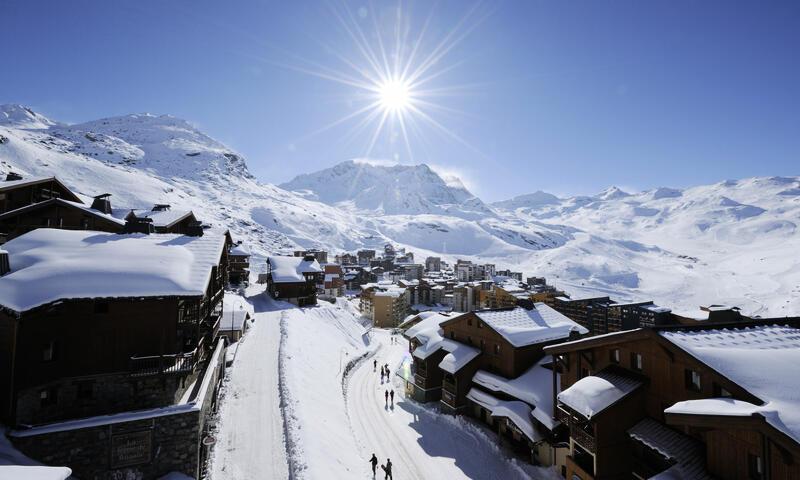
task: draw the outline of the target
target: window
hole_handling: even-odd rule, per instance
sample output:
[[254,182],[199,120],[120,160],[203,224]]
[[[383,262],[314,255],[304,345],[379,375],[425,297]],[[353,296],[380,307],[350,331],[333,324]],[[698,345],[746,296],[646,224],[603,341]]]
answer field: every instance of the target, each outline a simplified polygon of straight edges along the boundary
[[472,319],[470,318],[467,319],[467,324],[468,326],[472,326]]
[[748,478],[755,480],[759,480],[763,478],[763,465],[762,458],[759,456],[748,452]]
[[41,221],[41,226],[48,227],[50,226],[50,219],[48,218],[42,218]]
[[685,369],[685,385],[687,389],[697,392],[701,391],[701,383],[700,376],[699,372],[689,369]]
[[480,341],[480,350],[483,352],[485,348],[485,342],[482,338]]
[[715,382],[713,385],[713,396],[716,397],[731,398],[732,396],[731,392],[730,392],[717,383]]
[[483,328],[483,324],[482,321],[479,320],[477,324],[478,329],[479,328]]
[[609,351],[610,355],[610,362],[619,364],[620,360],[620,350],[618,349],[613,349]]
[[82,381],[77,383],[77,398],[82,400],[91,399],[93,395],[93,387],[94,381]]
[[456,339],[456,336],[455,331],[451,331],[450,334],[450,338],[454,340]]
[[84,217],[81,221],[81,228],[85,230],[87,230],[89,229],[90,221],[88,217]]
[[56,360],[56,345],[55,341],[50,341],[43,346],[42,351],[42,361],[46,362],[50,362]]
[[106,301],[95,301],[94,304],[94,313],[99,314],[103,314],[108,313],[109,309],[109,303]]
[[50,387],[40,391],[40,401],[41,407],[45,407],[55,405],[57,402],[57,398],[58,390],[54,387]]
[[632,352],[631,355],[631,368],[635,370],[641,371],[643,368],[643,359],[641,354],[639,353]]
[[495,355],[499,355],[500,353],[500,346],[499,344],[495,344],[494,347],[494,353]]

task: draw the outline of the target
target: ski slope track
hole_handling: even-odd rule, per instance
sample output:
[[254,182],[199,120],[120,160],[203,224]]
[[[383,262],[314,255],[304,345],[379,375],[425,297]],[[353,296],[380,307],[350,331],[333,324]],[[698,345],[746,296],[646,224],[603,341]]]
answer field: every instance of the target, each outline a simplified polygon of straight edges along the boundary
[[[630,193],[613,186],[593,196],[559,197],[540,191],[489,205],[468,191],[458,179],[442,177],[426,165],[387,165],[353,159],[321,171],[303,174],[279,187],[254,179],[243,156],[203,133],[187,121],[166,115],[135,114],[70,125],[51,120],[25,106],[0,105],[0,176],[12,170],[28,177],[56,175],[86,199],[96,194],[110,193],[114,208],[149,208],[155,203],[167,203],[178,209],[190,209],[207,224],[224,227],[249,244],[257,257],[298,248],[322,248],[334,253],[381,247],[389,242],[413,251],[420,261],[432,254],[451,262],[461,258],[544,277],[570,293],[611,295],[615,300],[650,300],[678,310],[716,303],[740,306],[744,313],[765,316],[800,315],[800,177],[757,177],[681,189],[666,186],[647,191]],[[254,271],[264,266],[256,258]]]

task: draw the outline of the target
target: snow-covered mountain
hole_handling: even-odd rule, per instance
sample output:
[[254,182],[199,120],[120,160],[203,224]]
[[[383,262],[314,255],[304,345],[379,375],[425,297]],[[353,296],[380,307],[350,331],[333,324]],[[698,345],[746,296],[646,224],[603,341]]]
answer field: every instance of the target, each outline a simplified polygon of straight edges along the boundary
[[87,196],[108,192],[115,207],[147,208],[154,203],[170,203],[176,208],[190,208],[206,223],[227,227],[250,243],[258,255],[300,246],[324,248],[336,252],[393,243],[409,248],[418,258],[436,254],[450,261],[461,257],[546,277],[572,293],[604,293],[618,299],[652,299],[670,307],[687,308],[710,303],[728,303],[741,306],[748,313],[767,315],[800,314],[800,240],[796,227],[800,219],[800,177],[753,178],[685,189],[663,188],[630,194],[612,186],[598,195],[561,198],[540,191],[488,206],[451,178],[445,179],[427,166],[388,166],[360,161],[345,162],[323,171],[300,176],[280,188],[254,179],[241,155],[199,131],[188,122],[170,116],[128,115],[74,125],[59,124],[21,105],[0,106],[0,175],[13,170],[25,176],[56,175],[74,190]]
[[360,160],[350,160],[317,172],[300,175],[279,187],[328,204],[353,208],[358,210],[389,215],[404,214],[444,214],[473,219],[495,214],[482,201],[471,193],[456,179],[446,180],[425,164],[415,165],[383,164]]

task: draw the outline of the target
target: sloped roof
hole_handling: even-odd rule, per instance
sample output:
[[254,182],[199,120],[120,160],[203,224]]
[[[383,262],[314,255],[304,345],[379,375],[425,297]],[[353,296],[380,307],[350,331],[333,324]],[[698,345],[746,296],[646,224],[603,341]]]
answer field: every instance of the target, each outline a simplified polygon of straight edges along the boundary
[[155,235],[135,234],[125,235],[92,231],[77,231],[40,228],[7,242],[4,247],[9,253],[11,272],[0,278],[0,305],[19,312],[62,299],[167,296],[204,296],[214,266],[218,265],[225,243],[225,236],[211,233],[198,237],[169,234]]
[[711,478],[705,470],[705,449],[702,443],[688,436],[674,430],[650,418],[645,418],[628,430],[630,436],[651,448],[676,464],[662,473],[675,474],[675,478],[687,480],[703,480]]
[[558,400],[586,418],[590,419],[630,394],[641,386],[641,382],[625,375],[605,370],[595,375],[584,377],[557,395]]
[[465,397],[489,410],[492,416],[508,418],[532,442],[538,442],[544,438],[542,434],[536,429],[531,420],[531,407],[520,401],[507,401],[501,400],[491,395],[476,388],[471,388]]
[[70,197],[70,200],[74,201],[81,202],[80,198],[75,195],[68,187],[55,177],[33,177],[20,180],[4,181],[0,181],[0,191],[4,191],[27,185],[33,185],[52,181],[56,183],[66,191]]
[[94,209],[82,203],[70,201],[60,198],[54,198],[28,205],[0,214],[0,219],[10,218],[30,211],[34,211],[52,205],[60,205],[69,208],[75,208],[80,210],[89,215],[102,219],[120,226],[124,226],[125,222],[113,216]]
[[128,214],[132,213],[139,218],[148,218],[152,220],[152,224],[157,227],[167,228],[190,216],[194,215],[191,210],[165,210],[155,211],[143,209],[133,209]]
[[438,366],[447,373],[454,374],[460,370],[479,355],[482,352],[476,348],[448,339],[444,339],[438,345],[448,352]]
[[320,273],[322,270],[317,260],[305,260],[304,257],[284,256],[272,256],[268,258],[273,283],[291,283],[306,282],[304,274],[309,273]]
[[529,310],[521,307],[511,309],[476,311],[475,313],[480,319],[514,346],[519,347],[561,339],[568,338],[573,331],[579,334],[589,333],[587,329],[543,303],[535,303],[533,309]]
[[[763,405],[754,405],[746,402],[728,407],[717,402],[713,407],[717,415],[742,415],[743,409],[751,414],[758,413],[764,416],[769,424],[800,443],[800,375],[795,371],[800,363],[800,328],[777,325],[760,325],[750,327],[695,330],[666,330],[658,332],[661,336],[732,381],[763,401]],[[667,411],[674,413],[714,414],[708,411],[709,404],[700,399],[678,403]]]

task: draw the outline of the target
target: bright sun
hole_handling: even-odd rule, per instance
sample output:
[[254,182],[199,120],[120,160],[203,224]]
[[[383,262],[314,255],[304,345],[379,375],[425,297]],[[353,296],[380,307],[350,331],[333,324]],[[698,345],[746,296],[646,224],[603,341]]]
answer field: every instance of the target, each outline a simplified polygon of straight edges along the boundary
[[410,87],[407,82],[400,80],[387,80],[378,86],[378,94],[380,103],[385,111],[396,113],[401,113],[411,106],[412,98]]

